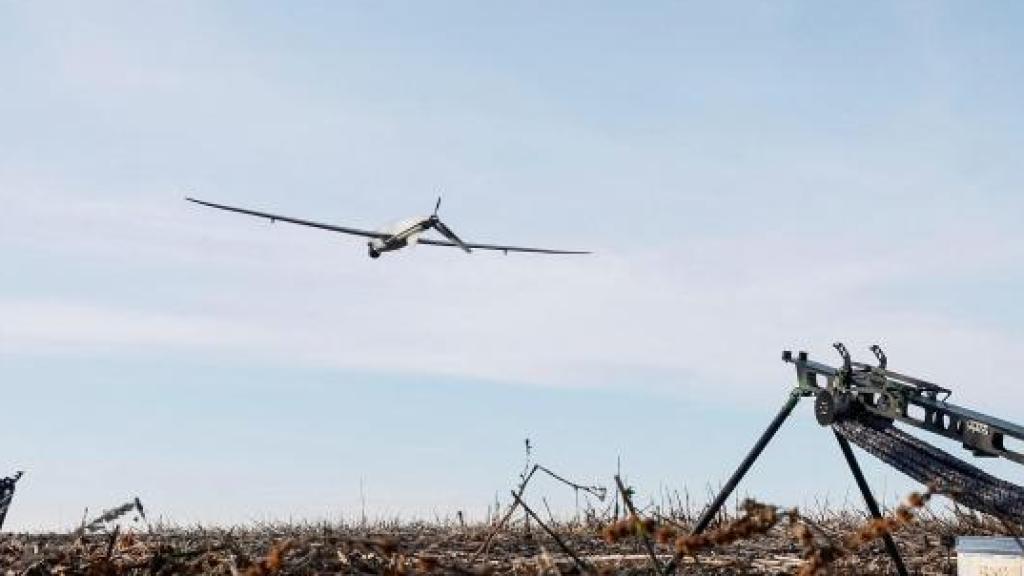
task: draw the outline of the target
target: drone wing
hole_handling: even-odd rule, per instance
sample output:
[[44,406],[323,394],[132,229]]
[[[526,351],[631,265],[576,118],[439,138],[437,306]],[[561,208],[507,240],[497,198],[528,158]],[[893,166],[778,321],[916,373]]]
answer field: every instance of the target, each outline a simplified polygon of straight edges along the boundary
[[507,253],[512,252],[537,253],[544,254],[558,254],[571,255],[592,254],[588,251],[561,250],[551,249],[522,247],[473,243],[457,243],[448,241],[420,238],[418,241],[419,244],[454,247],[500,251]]
[[374,231],[370,231],[322,223],[300,219],[269,213],[234,207],[209,202],[188,197],[185,200],[198,204],[219,209],[268,219],[272,222],[280,221],[327,230],[335,232],[373,238],[389,238],[388,234]]

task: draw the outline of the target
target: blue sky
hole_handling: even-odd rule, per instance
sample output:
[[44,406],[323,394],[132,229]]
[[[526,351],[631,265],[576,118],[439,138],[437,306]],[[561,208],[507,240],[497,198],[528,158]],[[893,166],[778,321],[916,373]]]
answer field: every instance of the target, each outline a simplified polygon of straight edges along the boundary
[[[8,523],[13,528],[59,528],[77,523],[85,506],[97,509],[138,493],[154,513],[176,521],[229,523],[257,519],[355,517],[362,484],[370,514],[433,517],[463,509],[477,516],[515,480],[524,436],[532,437],[538,460],[581,481],[609,483],[617,457],[643,495],[686,486],[694,495],[723,480],[783,400],[793,376],[777,355],[788,347],[831,359],[829,343],[840,338],[858,352],[877,341],[887,348],[893,366],[955,387],[960,402],[1019,422],[1024,392],[1011,371],[1024,352],[1020,153],[1024,150],[1024,14],[1017,4],[898,3],[546,3],[183,3],[0,4],[0,373],[6,409],[0,469],[28,471]],[[570,259],[461,253],[424,247],[371,261],[357,240],[205,210],[181,201],[184,195],[366,227],[430,210],[440,190],[445,221],[468,240],[594,248],[596,256]],[[812,423],[809,406],[801,408],[742,490],[783,504],[843,499],[854,490],[829,436]],[[911,484],[871,463],[868,471],[881,492],[900,495]],[[571,510],[571,495],[542,484],[552,504]],[[1016,481],[1020,470],[986,464]]]

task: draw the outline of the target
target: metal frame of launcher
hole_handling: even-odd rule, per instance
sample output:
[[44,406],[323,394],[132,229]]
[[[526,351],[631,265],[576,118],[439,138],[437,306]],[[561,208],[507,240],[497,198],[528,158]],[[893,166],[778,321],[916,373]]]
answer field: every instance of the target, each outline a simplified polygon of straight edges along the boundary
[[[820,425],[827,426],[843,419],[854,417],[869,425],[884,427],[896,421],[961,442],[963,447],[982,457],[1002,457],[1024,465],[1024,453],[1010,448],[1005,441],[1007,437],[1024,441],[1024,427],[947,402],[952,392],[933,383],[888,370],[886,355],[878,345],[870,347],[878,362],[877,366],[852,361],[849,352],[842,343],[834,345],[844,363],[838,368],[809,360],[806,352],[800,352],[794,357],[790,351],[783,352],[783,360],[795,364],[798,380],[796,392],[805,397],[815,396],[815,415]],[[825,381],[822,387],[819,377]]]

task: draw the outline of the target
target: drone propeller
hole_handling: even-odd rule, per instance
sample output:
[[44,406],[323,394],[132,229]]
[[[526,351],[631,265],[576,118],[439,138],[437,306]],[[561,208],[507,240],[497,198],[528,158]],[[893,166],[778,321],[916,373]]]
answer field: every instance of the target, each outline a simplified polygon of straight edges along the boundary
[[429,226],[432,227],[467,253],[471,252],[470,248],[440,220],[437,214],[441,203],[441,197],[439,196],[437,200],[433,214],[429,217]]
[[467,253],[471,253],[471,249],[453,232],[442,222],[435,216],[432,220],[432,225],[437,231],[457,245],[460,248]]

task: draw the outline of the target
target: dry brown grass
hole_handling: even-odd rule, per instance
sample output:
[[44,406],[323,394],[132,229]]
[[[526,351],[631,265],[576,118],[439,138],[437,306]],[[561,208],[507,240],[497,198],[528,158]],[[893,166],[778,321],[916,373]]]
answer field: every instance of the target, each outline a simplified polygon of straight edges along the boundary
[[[952,574],[951,535],[1012,533],[1013,526],[955,508],[939,515],[927,508],[933,490],[911,494],[906,501],[881,519],[871,519],[856,511],[819,509],[808,514],[747,499],[733,513],[722,511],[704,534],[692,534],[696,515],[678,494],[662,499],[663,505],[637,506],[634,491],[616,474],[616,498],[606,501],[604,488],[576,484],[529,460],[505,510],[495,509],[484,524],[466,524],[460,512],[458,522],[418,523],[263,525],[256,527],[183,529],[148,523],[138,498],[106,511],[71,533],[39,535],[0,535],[0,576],[60,576],[193,575],[256,576],[330,574],[399,576],[449,574],[508,576],[534,574],[792,574],[803,576],[848,573],[871,575],[890,574],[890,562],[879,540],[888,535],[896,539],[911,572],[922,575]],[[605,509],[597,510],[590,499],[574,521],[543,520],[529,505],[525,493],[531,478],[539,470],[579,493],[591,494]]]
[[[440,574],[518,575],[533,574],[580,574],[580,566],[559,552],[547,535],[526,529],[520,517],[491,538],[491,525],[419,524],[363,526],[323,525],[271,525],[254,528],[184,530],[172,527],[123,524],[124,529],[89,534],[37,535],[7,535],[0,537],[0,562],[7,575],[198,575],[253,576],[329,574],[389,575]],[[813,575],[837,573],[886,574],[892,569],[878,539],[884,534],[894,535],[913,573],[943,575],[952,570],[947,537],[950,531],[977,531],[979,518],[972,515],[934,517],[925,507],[931,492],[911,495],[907,502],[881,520],[867,520],[851,511],[818,512],[814,521],[793,510],[747,501],[737,515],[717,522],[705,535],[691,536],[687,518],[641,518],[639,514],[619,520],[564,522],[549,525],[594,573],[638,575],[658,573],[639,544],[643,534],[654,535],[661,567],[674,555],[684,555],[676,569],[676,574],[788,574]],[[473,555],[488,536],[492,541],[492,550],[481,558]]]

